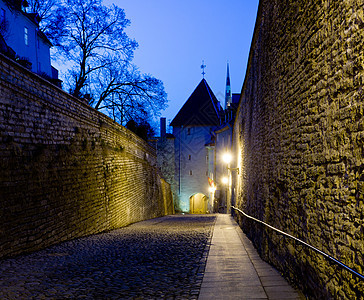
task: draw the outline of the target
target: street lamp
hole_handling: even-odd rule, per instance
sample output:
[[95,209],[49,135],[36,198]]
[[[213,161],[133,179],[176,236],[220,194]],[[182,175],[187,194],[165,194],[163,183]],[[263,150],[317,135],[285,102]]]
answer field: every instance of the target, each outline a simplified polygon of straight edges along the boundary
[[[233,200],[233,190],[232,190],[230,195],[230,199],[228,202],[228,188],[229,190],[233,187],[229,185],[230,179],[232,175],[232,171],[237,171],[237,174],[239,174],[239,169],[238,167],[234,168],[230,168],[230,163],[232,162],[233,158],[231,153],[227,152],[225,152],[222,156],[222,161],[226,164],[227,174],[228,176],[222,178],[222,183],[224,183],[226,187],[226,207],[229,206],[231,207],[231,204]],[[230,170],[230,174],[229,172]]]
[[222,158],[223,162],[227,165],[227,169],[231,171],[237,171],[238,175],[239,173],[239,168],[230,168],[229,165],[232,160],[232,156],[231,153],[227,152],[225,152],[222,156]]
[[224,163],[229,164],[232,160],[232,155],[230,153],[226,152],[222,155],[222,159]]

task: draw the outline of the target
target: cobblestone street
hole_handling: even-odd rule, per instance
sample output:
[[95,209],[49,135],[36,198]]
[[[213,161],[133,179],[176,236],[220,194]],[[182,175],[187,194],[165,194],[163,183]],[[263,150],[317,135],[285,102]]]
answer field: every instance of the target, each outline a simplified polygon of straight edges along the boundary
[[10,259],[0,260],[0,299],[162,299],[197,299],[199,294],[205,268],[208,248],[206,246],[211,235],[214,222],[216,217],[209,215],[174,215],[137,223],[130,226],[109,232],[63,243],[35,253]]

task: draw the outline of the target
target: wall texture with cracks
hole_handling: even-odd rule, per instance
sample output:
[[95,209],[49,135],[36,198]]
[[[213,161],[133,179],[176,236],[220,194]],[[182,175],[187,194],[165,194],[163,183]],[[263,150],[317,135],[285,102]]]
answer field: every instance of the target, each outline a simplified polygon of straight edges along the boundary
[[156,165],[155,151],[145,142],[131,132],[95,110],[10,60],[0,55],[0,257],[13,255],[36,250],[62,241],[113,229],[138,221],[161,216],[173,212],[172,196],[168,183],[162,181]]
[[[364,0],[333,1],[329,0],[301,1],[261,0],[250,56],[249,63],[234,131],[234,149],[241,172],[236,178],[237,205],[248,213],[301,239],[335,257],[359,272],[364,273],[364,114]],[[263,256],[304,289],[309,298],[360,299],[364,293],[364,283],[347,272],[325,260],[322,256],[246,220],[239,220]]]

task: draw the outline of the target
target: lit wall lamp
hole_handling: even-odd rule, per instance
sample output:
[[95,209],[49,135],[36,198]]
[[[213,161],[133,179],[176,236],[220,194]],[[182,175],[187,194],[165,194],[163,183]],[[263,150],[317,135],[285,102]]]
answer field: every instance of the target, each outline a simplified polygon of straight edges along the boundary
[[222,184],[226,185],[227,183],[228,185],[229,179],[227,176],[225,176],[221,178],[221,180]]
[[232,160],[232,155],[229,153],[227,152],[222,155],[222,159],[224,163],[229,164]]
[[227,152],[223,154],[222,158],[223,162],[227,164],[227,169],[231,171],[237,171],[238,175],[239,174],[239,170],[238,166],[237,168],[229,168],[228,165],[232,160],[232,155],[229,153]]

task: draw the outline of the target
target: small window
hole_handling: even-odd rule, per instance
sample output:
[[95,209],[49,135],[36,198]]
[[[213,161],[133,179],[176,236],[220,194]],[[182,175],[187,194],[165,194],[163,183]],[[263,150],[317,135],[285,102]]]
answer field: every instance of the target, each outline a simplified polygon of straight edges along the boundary
[[191,160],[191,155],[188,155],[188,160]]
[[29,37],[28,28],[26,27],[24,27],[24,39],[25,45],[27,45],[28,47],[29,43]]
[[206,171],[206,176],[208,176],[208,171]]
[[194,175],[193,174],[192,170],[189,171],[190,176]]
[[191,135],[191,128],[188,128],[187,131],[187,135]]

